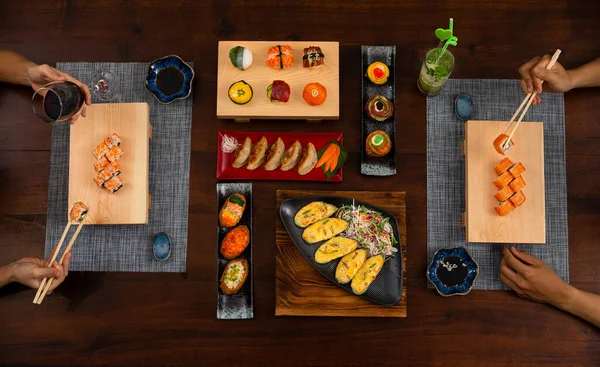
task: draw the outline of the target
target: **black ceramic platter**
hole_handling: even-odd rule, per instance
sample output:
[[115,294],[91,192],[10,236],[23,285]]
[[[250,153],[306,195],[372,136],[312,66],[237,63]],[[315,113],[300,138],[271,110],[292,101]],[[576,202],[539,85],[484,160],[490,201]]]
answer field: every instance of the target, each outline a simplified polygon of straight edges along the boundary
[[[220,226],[217,213],[218,242],[217,247],[218,257],[217,290],[218,294],[217,305],[217,319],[250,319],[254,317],[253,306],[253,275],[252,252],[253,239],[252,232],[252,183],[217,183],[217,199],[218,211],[222,208],[228,197],[233,194],[239,193],[245,196],[246,200],[246,206],[240,221],[236,226],[228,228]],[[243,225],[247,226],[250,233],[250,241],[244,252],[234,259],[245,259],[248,264],[248,275],[242,287],[234,294],[224,294],[219,285],[222,274],[230,260],[225,259],[220,252],[221,243],[227,233],[237,227]]]
[[[395,46],[369,46],[363,45],[361,48],[362,93],[361,114],[362,118],[361,129],[361,142],[362,146],[361,153],[361,173],[365,175],[378,176],[390,176],[396,174],[396,140],[395,136],[396,130],[395,118],[396,114],[395,93],[395,60],[396,50]],[[389,135],[392,145],[391,151],[383,157],[374,157],[368,156],[365,149],[367,136],[375,130],[382,130]],[[382,122],[374,120],[368,116],[365,110],[365,106],[370,98],[375,95],[382,95],[392,102],[394,106],[394,112],[392,116]],[[374,84],[367,76],[367,70],[370,64],[375,62],[381,62],[387,65],[390,73],[387,82],[381,85]]]
[[365,293],[359,296],[374,303],[386,306],[392,306],[400,302],[402,296],[403,266],[401,246],[397,220],[391,214],[384,210],[373,206],[365,202],[349,198],[329,196],[318,197],[298,198],[285,200],[280,206],[280,216],[287,231],[297,248],[306,260],[320,273],[335,284],[353,294],[350,284],[339,284],[334,276],[340,259],[333,260],[325,264],[320,264],[315,261],[315,252],[325,241],[309,244],[302,239],[303,228],[296,226],[294,222],[294,217],[299,210],[311,202],[320,201],[334,205],[339,208],[345,205],[363,205],[368,208],[381,213],[384,218],[388,217],[398,243],[395,247],[399,250],[391,258],[386,261],[382,269]]

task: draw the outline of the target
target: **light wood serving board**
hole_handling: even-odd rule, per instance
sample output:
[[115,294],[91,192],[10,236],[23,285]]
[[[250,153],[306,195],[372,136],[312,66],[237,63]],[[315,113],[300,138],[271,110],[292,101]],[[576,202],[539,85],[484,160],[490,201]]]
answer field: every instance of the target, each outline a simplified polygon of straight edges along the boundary
[[[507,122],[485,121],[466,121],[464,149],[466,159],[466,211],[464,219],[466,230],[467,242],[541,244],[546,243],[544,165],[544,151],[543,122],[522,122],[513,137],[514,145],[506,156],[496,153],[492,142],[503,132]],[[514,163],[522,162],[526,169],[522,176],[527,184],[522,191],[526,197],[525,203],[511,212],[508,216],[502,217],[497,214],[494,208],[499,203],[494,197],[498,190],[493,183],[497,178],[493,168],[505,157],[507,157]]]
[[[218,47],[217,113],[217,117],[221,119],[234,119],[242,121],[247,121],[251,119],[279,119],[334,120],[339,119],[339,106],[340,102],[339,83],[339,42],[326,42],[318,41],[312,42],[268,41],[220,41]],[[278,44],[291,46],[294,62],[291,68],[280,70],[266,66],[267,52],[269,48]],[[243,79],[252,86],[253,92],[253,99],[245,105],[236,105],[229,99],[228,90],[232,83]],[[304,87],[310,82],[317,82],[323,85],[327,91],[327,99],[321,106],[310,106],[304,101],[302,94]],[[267,98],[266,89],[275,80],[282,80],[290,85],[291,93],[290,100],[285,103],[272,102]],[[253,55],[253,63],[247,70],[239,70],[233,66],[229,57],[229,51],[236,46],[242,46],[250,50]],[[315,68],[304,68],[302,64],[303,49],[311,46],[319,46],[325,56],[325,64]]]
[[[87,117],[80,117],[75,125],[71,126],[70,141],[69,191],[68,202],[69,211],[75,201],[83,201],[90,209],[84,224],[147,224],[150,201],[149,192],[149,139],[151,135],[151,126],[149,120],[149,107],[147,103],[121,103],[117,104],[94,104],[87,107]],[[96,175],[93,166],[96,160],[92,153],[95,147],[113,133],[119,134],[122,140],[121,147],[125,153],[119,161],[122,172],[119,177],[125,181],[124,186],[114,194],[98,187],[93,180]]]
[[292,198],[319,196],[336,196],[352,198],[366,202],[387,211],[397,219],[400,236],[400,241],[402,245],[403,265],[402,299],[396,306],[388,307],[376,304],[354,295],[334,284],[322,275],[307,262],[291,240],[278,214],[276,222],[276,303],[275,310],[276,316],[340,316],[363,317],[407,317],[407,267],[406,216],[405,192],[331,191],[309,191],[277,190],[277,213],[284,200]]

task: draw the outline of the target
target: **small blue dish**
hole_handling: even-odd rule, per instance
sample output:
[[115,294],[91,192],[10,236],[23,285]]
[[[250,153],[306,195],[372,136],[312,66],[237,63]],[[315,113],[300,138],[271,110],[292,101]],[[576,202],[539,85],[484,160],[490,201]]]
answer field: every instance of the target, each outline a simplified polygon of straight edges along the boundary
[[455,248],[441,249],[436,252],[433,257],[432,262],[428,269],[427,274],[428,279],[435,287],[439,294],[443,296],[464,295],[469,294],[478,275],[478,265],[468,252],[464,247],[457,247]]
[[465,121],[470,119],[472,115],[473,109],[473,105],[471,97],[465,93],[460,93],[455,100],[455,112],[457,117],[462,120]]
[[195,75],[193,69],[179,57],[175,55],[171,55],[153,61],[150,65],[145,83],[146,89],[151,92],[158,101],[165,104],[169,104],[175,100],[187,98],[191,94],[192,88],[192,81]]
[[162,232],[155,235],[153,242],[153,254],[156,260],[161,261],[165,261],[170,257],[171,251],[171,243],[170,239],[166,233]]

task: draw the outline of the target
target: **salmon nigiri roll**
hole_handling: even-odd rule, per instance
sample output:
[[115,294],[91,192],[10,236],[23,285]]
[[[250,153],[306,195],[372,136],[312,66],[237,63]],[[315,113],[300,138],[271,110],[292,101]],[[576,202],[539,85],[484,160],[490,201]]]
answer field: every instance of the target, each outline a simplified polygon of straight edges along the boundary
[[496,187],[500,190],[502,189],[510,183],[513,178],[512,177],[509,172],[504,172],[498,179],[493,182]]
[[526,170],[524,166],[523,166],[521,162],[519,162],[511,168],[510,167],[509,171],[513,178],[516,178],[522,175]]
[[513,164],[511,160],[507,158],[504,158],[494,169],[495,173],[499,176],[509,169],[513,166]]
[[272,47],[268,51],[268,58],[266,61],[266,65],[273,68],[278,69],[283,69],[291,67],[293,63],[294,59],[293,55],[291,54],[292,48],[288,45],[277,45]]
[[503,146],[506,141],[509,137],[505,134],[501,134],[494,140],[493,145],[495,149],[499,154],[506,155],[512,147],[514,143],[511,138],[506,149],[505,150]]
[[519,191],[511,197],[510,196],[510,200],[515,207],[518,207],[522,205],[526,200],[526,198],[523,192],[521,191]]
[[509,187],[511,186],[505,186],[505,187],[501,189],[498,193],[496,193],[494,197],[499,201],[501,201],[501,202],[509,199],[514,193],[514,191]]
[[522,176],[519,176],[511,182],[510,183],[509,185],[511,189],[515,192],[517,192],[522,191],[520,190],[526,186],[526,185],[525,181]]
[[511,201],[507,200],[495,207],[495,209],[498,215],[502,216],[506,216],[507,215],[515,209],[515,207],[512,203]]

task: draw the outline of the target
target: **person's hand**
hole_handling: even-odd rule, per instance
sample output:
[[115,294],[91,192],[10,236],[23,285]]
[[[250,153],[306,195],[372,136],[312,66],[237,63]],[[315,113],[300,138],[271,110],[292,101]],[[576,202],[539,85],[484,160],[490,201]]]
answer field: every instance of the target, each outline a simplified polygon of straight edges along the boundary
[[514,247],[509,248],[503,247],[503,257],[500,267],[500,281],[515,291],[521,297],[538,302],[550,303],[557,306],[566,304],[571,297],[572,287],[563,280],[539,259],[519,250]]
[[[541,102],[540,94],[545,90],[551,92],[567,92],[573,88],[570,73],[557,61],[551,70],[545,68],[551,60],[551,55],[545,55],[542,57],[536,57],[521,66],[518,70],[521,76],[520,84],[523,90],[526,94],[533,92],[534,90],[538,92],[532,104],[535,105]],[[543,86],[541,81],[544,81]]]
[[[57,261],[54,261],[51,267],[49,267],[49,259],[45,260],[36,258],[24,258],[12,264],[11,263],[12,271],[11,281],[17,282],[29,287],[36,289],[38,288],[44,278],[56,278],[49,289],[48,295],[65,280],[69,270],[69,262],[72,255],[70,252],[65,256],[62,267]],[[50,255],[50,259],[53,253],[57,248],[55,247]]]
[[[53,81],[69,81],[74,83],[79,86],[79,87],[84,94],[86,105],[91,105],[91,94],[87,85],[79,81],[68,74],[58,70],[45,64],[41,65],[34,64],[28,67],[27,72],[29,78],[33,89],[36,90]],[[84,105],[80,112],[74,115],[70,119],[70,123],[74,124],[80,114],[85,117],[86,115],[86,110]]]

